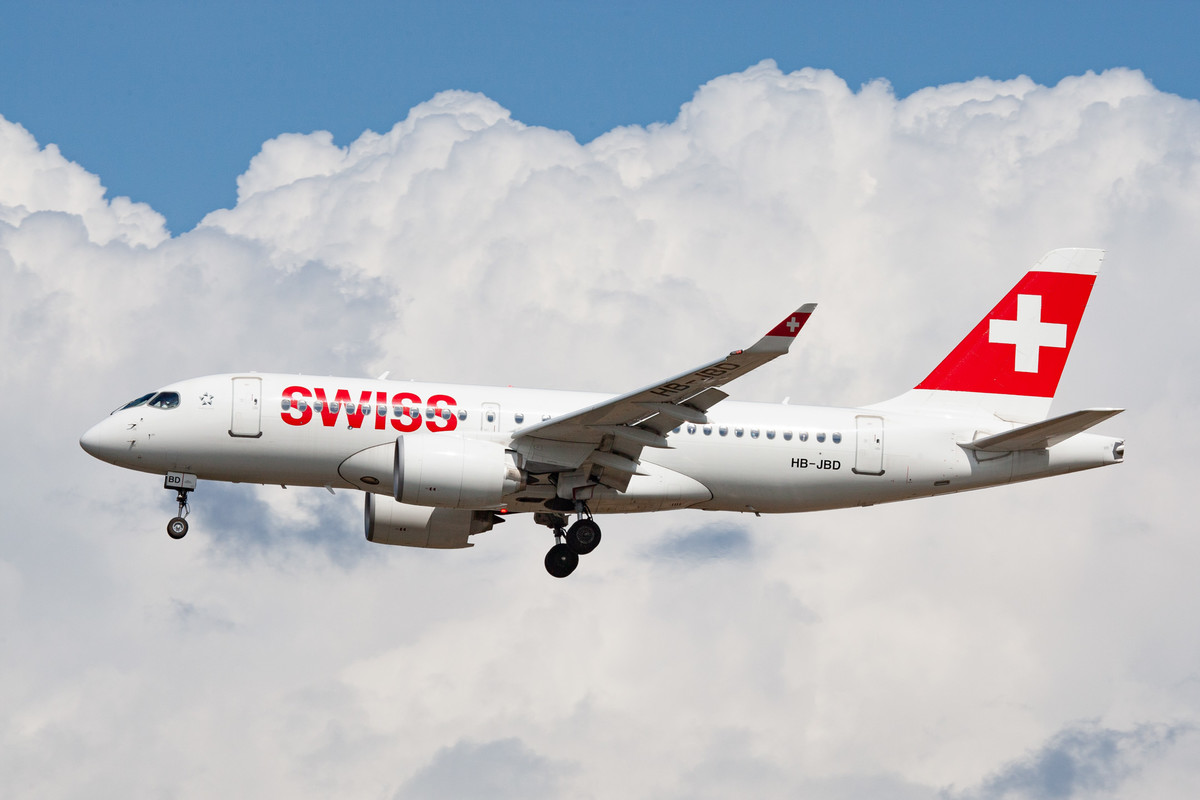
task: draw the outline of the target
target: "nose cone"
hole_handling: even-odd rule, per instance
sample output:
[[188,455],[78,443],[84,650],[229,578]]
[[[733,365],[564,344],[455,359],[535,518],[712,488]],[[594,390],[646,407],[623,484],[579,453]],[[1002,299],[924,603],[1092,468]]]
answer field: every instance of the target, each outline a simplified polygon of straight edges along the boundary
[[111,419],[105,419],[93,426],[80,437],[80,446],[90,455],[104,461],[113,463],[121,449],[121,443],[118,439],[117,432],[111,423]]

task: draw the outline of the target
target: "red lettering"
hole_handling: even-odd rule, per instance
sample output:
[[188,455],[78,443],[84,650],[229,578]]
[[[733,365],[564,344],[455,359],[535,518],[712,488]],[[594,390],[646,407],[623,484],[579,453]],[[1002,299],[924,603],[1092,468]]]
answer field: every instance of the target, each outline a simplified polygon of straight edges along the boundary
[[376,405],[375,414],[375,430],[385,430],[387,423],[388,404],[386,392],[377,392],[375,401]]
[[[311,394],[306,388],[298,386],[286,387],[282,394],[282,399],[288,402],[288,407],[282,411],[281,418],[287,425],[300,426],[309,422],[312,417],[312,409],[305,401],[311,398]],[[298,402],[296,398],[297,394],[303,399]]]
[[431,432],[452,431],[457,427],[457,418],[453,412],[452,407],[457,405],[455,399],[446,395],[434,395],[428,398],[428,407],[434,409],[435,417],[427,421],[427,427]]
[[351,428],[360,428],[365,417],[364,408],[368,407],[370,403],[372,393],[368,390],[361,393],[359,402],[357,408],[350,400],[349,391],[339,390],[336,399],[340,401],[345,397],[348,421]]
[[[338,388],[332,400],[328,400],[325,388],[308,389],[300,386],[291,386],[284,390],[281,419],[289,425],[300,426],[312,421],[314,408],[320,412],[322,425],[333,428],[338,422],[344,405],[346,412],[346,420],[350,428],[361,429],[371,407],[372,391],[362,391],[357,405],[351,398],[349,390]],[[422,401],[418,395],[408,392],[402,392],[392,395],[389,409],[387,392],[374,392],[375,430],[386,430],[388,416],[392,416],[391,427],[405,434],[418,430],[422,424],[419,408]],[[458,426],[457,401],[449,395],[434,395],[428,399],[426,427],[432,432],[454,431]]]
[[337,422],[342,405],[345,405],[348,423],[351,428],[360,428],[365,415],[363,409],[371,400],[371,391],[363,391],[360,398],[360,403],[356,406],[352,400],[349,391],[344,389],[337,390],[333,402],[327,402],[324,388],[315,388],[316,399],[321,403],[321,414],[323,424],[327,427],[333,427]]
[[[420,418],[412,414],[412,404],[420,404],[420,398],[414,394],[403,392],[392,396],[393,413],[397,416],[390,421],[393,427],[402,432],[412,432],[421,426]],[[398,413],[395,407],[399,407]]]

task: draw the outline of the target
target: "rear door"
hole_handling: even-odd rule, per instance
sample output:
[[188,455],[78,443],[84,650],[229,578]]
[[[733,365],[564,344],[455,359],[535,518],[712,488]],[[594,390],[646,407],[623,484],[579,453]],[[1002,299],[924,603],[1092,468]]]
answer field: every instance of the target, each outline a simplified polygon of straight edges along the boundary
[[857,416],[857,432],[856,459],[853,472],[857,474],[870,475],[883,475],[883,453],[884,439],[883,418],[875,416]]

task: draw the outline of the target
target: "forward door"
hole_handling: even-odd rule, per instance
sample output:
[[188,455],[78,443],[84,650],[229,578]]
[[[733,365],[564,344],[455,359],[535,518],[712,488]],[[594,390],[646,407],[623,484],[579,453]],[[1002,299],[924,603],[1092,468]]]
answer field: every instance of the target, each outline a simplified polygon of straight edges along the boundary
[[230,436],[256,438],[261,436],[261,378],[253,377],[237,377],[232,379],[232,410]]

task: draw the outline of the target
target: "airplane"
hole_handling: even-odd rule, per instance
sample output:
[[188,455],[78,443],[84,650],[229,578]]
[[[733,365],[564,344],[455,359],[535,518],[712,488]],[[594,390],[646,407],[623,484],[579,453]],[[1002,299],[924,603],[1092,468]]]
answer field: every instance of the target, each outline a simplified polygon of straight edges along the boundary
[[1121,463],[1125,440],[1086,432],[1123,409],[1093,408],[1047,417],[1103,257],[1103,250],[1066,248],[1045,254],[922,382],[893,399],[855,409],[733,401],[721,387],[786,353],[814,313],[815,304],[802,304],[753,345],[651,385],[619,395],[470,385],[248,373],[231,373],[183,380],[137,397],[82,434],[80,445],[91,456],[124,468],[161,475],[179,505],[167,533],[178,540],[188,532],[189,495],[201,480],[355,489],[365,492],[365,534],[370,542],[421,548],[463,548],[514,514],[528,513],[555,536],[544,565],[552,577],[565,578],[601,541],[601,530],[592,515],[684,509],[785,513],[871,505],[995,486]]

